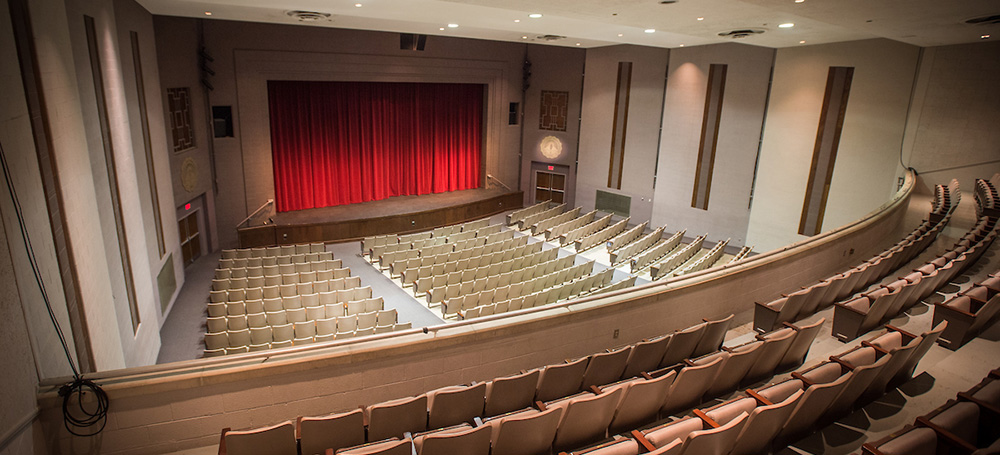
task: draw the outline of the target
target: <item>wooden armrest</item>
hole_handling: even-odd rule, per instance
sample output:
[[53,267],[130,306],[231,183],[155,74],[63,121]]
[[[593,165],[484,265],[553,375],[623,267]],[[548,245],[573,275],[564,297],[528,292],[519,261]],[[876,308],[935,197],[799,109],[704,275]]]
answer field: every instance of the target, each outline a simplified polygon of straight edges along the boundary
[[296,419],[295,424],[295,435],[297,439],[301,439],[301,426],[302,416],[298,416]]
[[796,331],[802,330],[799,327],[789,322],[785,321],[781,324],[783,328],[784,327],[790,328]]
[[367,412],[364,412],[365,408],[364,406],[359,406],[358,408],[362,410],[363,424],[366,428],[369,424],[369,416]]
[[892,325],[886,325],[886,329],[898,332],[902,334],[911,338],[915,338],[919,335],[916,335],[900,328]]
[[951,431],[932,422],[924,416],[921,416],[916,418],[916,425],[926,427],[932,429],[941,437],[947,440],[950,444],[959,446],[970,453],[978,449],[977,447],[965,441],[956,435]]
[[864,443],[862,446],[862,455],[885,455],[881,451],[876,448],[873,443]]
[[596,395],[600,395],[602,393],[602,389],[599,387],[595,385],[591,385],[587,390]]
[[831,355],[829,360],[840,365],[850,371],[853,371],[855,367],[849,362],[842,360],[838,355]]
[[885,354],[889,354],[889,351],[888,351],[881,347],[873,344],[870,342],[866,340],[865,340],[861,342],[861,345],[865,347],[869,347],[877,351],[878,352]]
[[651,452],[656,450],[656,447],[645,438],[644,434],[637,430],[631,430],[630,434],[640,445],[647,452]]
[[692,411],[694,415],[701,419],[712,428],[718,428],[722,426],[712,419],[703,411],[699,409],[696,409]]
[[324,455],[334,455],[334,453],[335,453],[333,448],[328,448],[324,450]]
[[640,372],[640,376],[645,379],[647,380],[651,380],[654,379],[648,372],[642,371],[644,372]]
[[720,350],[727,352],[732,353],[734,348],[733,347],[721,346],[720,345]]
[[224,436],[225,436],[227,432],[231,431],[231,427],[227,427],[222,429],[220,436],[220,440],[218,454],[221,455],[227,455],[226,445]]
[[540,401],[535,401],[535,406],[538,410],[543,412],[547,410],[546,404]]
[[1000,408],[993,404],[982,400],[973,396],[967,392],[958,392],[958,398],[965,401],[971,402],[976,404],[982,408],[995,414],[1000,415]]
[[808,387],[814,385],[815,383],[802,375],[802,374],[798,372],[794,372],[790,374],[792,377],[801,381]]
[[770,406],[775,404],[763,396],[751,389],[747,389],[746,394],[753,398],[761,405],[766,406]]
[[1000,369],[994,369],[989,372],[988,377],[996,379],[1000,379]]

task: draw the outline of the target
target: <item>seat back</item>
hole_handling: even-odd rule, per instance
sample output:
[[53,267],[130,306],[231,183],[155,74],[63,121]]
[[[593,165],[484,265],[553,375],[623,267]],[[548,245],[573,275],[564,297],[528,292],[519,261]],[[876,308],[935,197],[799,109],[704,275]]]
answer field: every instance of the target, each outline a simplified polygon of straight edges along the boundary
[[328,448],[336,449],[359,445],[365,443],[365,431],[363,419],[363,413],[360,408],[349,412],[317,417],[300,417],[298,421],[298,430],[300,441],[301,453],[305,455],[321,454]]
[[796,405],[804,393],[802,390],[796,390],[784,400],[771,405],[759,406],[752,410],[745,425],[737,439],[731,455],[754,455],[767,452],[768,446],[788,420]]
[[584,388],[608,384],[621,379],[631,351],[632,347],[626,347],[614,351],[595,354],[591,356],[584,373],[582,385]]
[[667,346],[670,340],[670,336],[666,336],[640,342],[634,345],[631,351],[622,377],[626,378],[636,376],[641,372],[649,372],[657,369],[661,360],[665,354]]
[[724,454],[729,452],[733,447],[748,417],[747,413],[741,413],[730,421],[718,427],[695,431],[689,434],[684,443],[684,448],[681,453],[698,454]]
[[540,371],[536,369],[517,375],[495,379],[487,383],[486,395],[485,416],[493,416],[525,408],[531,406],[539,379]]
[[378,441],[336,452],[337,454],[350,455],[411,455],[413,448],[412,440],[407,439],[401,440],[394,438],[384,441]]
[[811,324],[796,327],[796,334],[788,349],[779,362],[777,366],[777,371],[785,371],[802,364],[806,357],[812,344],[819,332],[825,322],[825,318],[820,318]]
[[365,409],[365,413],[368,417],[368,441],[374,441],[401,436],[406,432],[419,432],[427,429],[427,395],[421,395],[416,397],[410,397],[393,400],[369,406]]
[[757,362],[763,350],[762,349],[764,342],[758,340],[735,348],[727,353],[728,357],[722,367],[719,373],[713,382],[706,391],[705,396],[710,397],[718,396],[722,394],[736,389],[746,376],[751,367]]
[[223,441],[227,455],[297,455],[298,451],[295,436],[295,426],[290,420],[277,425],[245,431],[223,431]]
[[672,371],[662,376],[647,380],[638,380],[625,389],[624,394],[610,424],[610,431],[616,433],[633,429],[644,423],[654,420],[659,410],[662,406],[673,383],[677,376],[676,372]]
[[555,450],[560,451],[582,446],[605,438],[606,433],[622,394],[622,389],[618,388],[598,395],[586,396],[570,400],[566,407],[556,432],[553,444]]
[[491,438],[491,455],[546,455],[550,453],[552,445],[559,422],[564,411],[562,407],[556,407],[540,412],[526,413],[526,415],[499,419],[493,427]]
[[704,333],[696,346],[691,356],[698,357],[719,350],[723,343],[726,335],[734,318],[733,313],[728,316],[720,320],[708,321]]
[[673,334],[667,347],[664,356],[660,362],[660,367],[671,366],[691,357],[707,328],[708,323],[703,322]]
[[772,376],[779,363],[783,358],[794,340],[796,333],[793,329],[787,327],[764,335],[760,338],[765,342],[757,362],[753,364],[747,373],[746,380],[751,381]]
[[703,365],[685,367],[679,372],[661,409],[662,414],[671,414],[678,411],[690,408],[700,403],[704,393],[714,380],[723,364],[723,359],[719,358]]
[[485,403],[486,383],[480,383],[470,386],[455,386],[447,387],[433,391],[427,393],[428,401],[428,428],[441,428],[459,424],[465,422],[472,422],[473,418],[482,415]]
[[852,376],[850,372],[831,382],[809,386],[790,417],[787,424],[779,434],[779,438],[786,439],[798,435],[812,427],[828,408],[833,401],[842,391]]
[[488,424],[477,427],[469,427],[451,432],[442,432],[425,436],[419,444],[417,455],[451,455],[455,454],[470,455],[489,455],[492,429]]
[[583,376],[587,366],[588,358],[582,358],[577,360],[561,364],[549,365],[543,368],[539,376],[535,399],[543,402],[570,395],[579,391],[581,387]]

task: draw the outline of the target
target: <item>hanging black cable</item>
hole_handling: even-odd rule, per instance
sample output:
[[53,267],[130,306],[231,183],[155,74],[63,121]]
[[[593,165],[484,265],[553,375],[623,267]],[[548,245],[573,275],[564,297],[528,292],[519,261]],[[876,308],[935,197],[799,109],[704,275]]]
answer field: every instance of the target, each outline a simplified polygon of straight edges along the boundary
[[[39,270],[24,220],[21,207],[11,177],[4,149],[0,142],[0,159],[7,187],[13,204],[21,235],[26,248],[27,257],[47,310],[73,374],[73,381],[61,386],[58,393],[63,399],[63,406],[64,425],[71,434],[78,436],[93,436],[99,434],[106,425],[109,401],[107,394],[99,385],[81,375],[70,353],[66,339],[53,311],[46,289]],[[91,431],[81,431],[99,425],[101,427]]]

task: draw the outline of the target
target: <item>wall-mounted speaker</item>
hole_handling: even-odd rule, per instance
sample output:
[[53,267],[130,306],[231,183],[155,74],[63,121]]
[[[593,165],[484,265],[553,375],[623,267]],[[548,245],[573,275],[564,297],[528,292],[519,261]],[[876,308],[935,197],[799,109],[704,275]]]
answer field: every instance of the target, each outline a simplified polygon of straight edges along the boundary
[[400,49],[404,50],[423,51],[426,43],[427,35],[418,34],[400,33]]

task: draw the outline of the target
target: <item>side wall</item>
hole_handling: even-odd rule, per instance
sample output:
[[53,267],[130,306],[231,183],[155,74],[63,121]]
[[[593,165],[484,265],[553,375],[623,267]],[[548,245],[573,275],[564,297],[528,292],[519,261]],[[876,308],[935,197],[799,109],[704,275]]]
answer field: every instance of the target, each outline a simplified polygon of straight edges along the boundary
[[779,49],[776,56],[774,74],[746,244],[755,244],[758,251],[766,251],[806,238],[797,234],[814,149],[829,67],[834,66],[854,67],[854,74],[822,228],[823,232],[842,225],[880,206],[896,190],[896,184],[886,176],[897,174],[905,120],[919,52],[917,47],[882,39]]
[[[730,245],[743,247],[750,216],[750,198],[774,53],[773,49],[730,43],[677,49],[671,51],[665,98],[652,225],[668,225],[668,231],[688,229],[688,236],[707,234],[707,239],[713,241],[731,240]],[[728,64],[708,208],[704,210],[691,206],[705,108],[709,69],[712,64]]]

